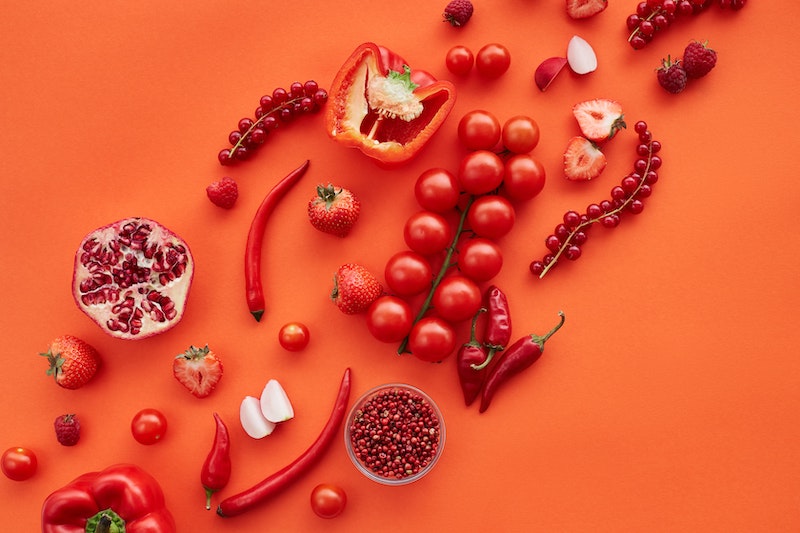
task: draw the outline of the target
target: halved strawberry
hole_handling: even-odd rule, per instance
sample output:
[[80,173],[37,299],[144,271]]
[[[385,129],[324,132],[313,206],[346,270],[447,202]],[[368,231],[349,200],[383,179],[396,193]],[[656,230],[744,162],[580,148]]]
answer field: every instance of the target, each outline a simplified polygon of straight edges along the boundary
[[575,105],[572,110],[582,132],[585,137],[595,142],[603,142],[611,138],[621,129],[626,128],[622,106],[614,100],[600,98],[581,102]]
[[589,180],[598,177],[606,167],[607,161],[605,156],[595,143],[590,140],[580,136],[575,136],[569,140],[564,155],[564,167],[565,177],[570,180]]
[[194,395],[199,398],[207,397],[213,391],[223,375],[223,369],[222,362],[214,352],[206,345],[203,349],[192,346],[183,353],[176,356],[173,362],[173,376]]
[[608,4],[607,0],[566,0],[566,9],[569,16],[574,19],[578,19],[587,18],[595,15],[606,9]]

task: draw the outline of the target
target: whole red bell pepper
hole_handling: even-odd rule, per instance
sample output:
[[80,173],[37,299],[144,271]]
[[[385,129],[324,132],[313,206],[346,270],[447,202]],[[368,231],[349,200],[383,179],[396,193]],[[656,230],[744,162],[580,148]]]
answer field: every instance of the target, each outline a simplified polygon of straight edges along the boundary
[[357,148],[384,167],[397,166],[410,160],[421,150],[442,124],[452,109],[456,98],[455,87],[451,82],[437,79],[426,71],[411,69],[402,57],[388,49],[368,41],[358,47],[339,70],[331,85],[326,111],[326,128],[329,136],[347,146]]
[[174,533],[176,529],[175,519],[166,507],[164,495],[156,479],[137,466],[128,464],[117,464],[98,472],[86,473],[51,494],[45,499],[42,509],[42,533],[93,533],[102,531],[132,533]]

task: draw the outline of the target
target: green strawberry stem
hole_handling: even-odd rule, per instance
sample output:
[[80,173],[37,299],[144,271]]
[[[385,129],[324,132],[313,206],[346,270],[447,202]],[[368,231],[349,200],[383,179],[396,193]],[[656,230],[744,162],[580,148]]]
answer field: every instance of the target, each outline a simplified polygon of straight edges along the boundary
[[[428,294],[412,324],[412,326],[424,317],[430,307],[434,293],[447,271],[452,266],[451,261],[453,255],[456,249],[458,241],[464,230],[464,226],[468,212],[470,207],[477,197],[475,195],[471,195],[461,212],[457,228],[451,243],[447,249],[447,253],[437,276],[433,281],[431,288]],[[407,335],[401,343],[397,352],[398,354],[409,353],[407,349],[408,339]]]

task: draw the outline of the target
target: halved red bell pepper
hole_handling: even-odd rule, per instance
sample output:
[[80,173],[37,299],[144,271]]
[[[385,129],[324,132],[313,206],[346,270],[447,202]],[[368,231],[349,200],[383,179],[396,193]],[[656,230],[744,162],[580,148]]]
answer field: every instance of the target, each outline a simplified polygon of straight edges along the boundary
[[437,79],[427,72],[410,68],[403,58],[386,48],[368,41],[358,47],[339,70],[331,85],[326,110],[326,126],[329,136],[347,146],[357,148],[383,166],[390,167],[404,163],[413,158],[439,128],[452,109],[456,98],[455,87],[451,82]]
[[166,507],[164,495],[156,479],[136,465],[118,464],[101,471],[86,473],[49,495],[44,501],[42,511],[42,533],[74,533],[107,531],[111,533],[174,533],[176,529],[175,519]]

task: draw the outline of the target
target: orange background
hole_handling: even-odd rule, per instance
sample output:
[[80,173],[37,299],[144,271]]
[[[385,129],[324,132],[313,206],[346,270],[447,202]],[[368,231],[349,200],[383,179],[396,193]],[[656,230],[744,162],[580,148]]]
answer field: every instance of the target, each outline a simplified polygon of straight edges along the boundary
[[[191,4],[145,1],[18,3],[0,19],[2,189],[0,193],[3,369],[0,373],[0,447],[27,446],[38,452],[39,472],[25,483],[0,478],[4,530],[35,531],[43,498],[78,475],[122,461],[136,463],[158,477],[182,531],[350,531],[390,525],[417,531],[800,531],[800,413],[798,337],[797,209],[800,191],[796,173],[798,62],[792,46],[800,11],[795,2],[751,2],[737,14],[714,9],[678,23],[640,52],[629,49],[624,21],[637,2],[613,0],[605,12],[587,21],[571,21],[561,1],[475,1],[475,15],[459,30],[440,22],[445,1],[365,2],[195,2]],[[506,264],[495,281],[510,297],[516,336],[547,331],[563,309],[567,325],[548,342],[543,359],[502,391],[486,414],[464,407],[451,358],[439,365],[422,363],[372,339],[362,317],[343,316],[328,300],[332,274],[341,263],[357,260],[379,274],[389,256],[404,248],[401,225],[416,209],[412,183],[426,167],[455,168],[463,154],[455,135],[458,118],[476,107],[492,111],[502,121],[518,113],[536,118],[543,134],[534,154],[545,163],[549,182],[540,196],[517,210],[517,225],[501,242]],[[371,40],[393,49],[413,65],[445,78],[444,53],[455,43],[476,49],[495,40],[510,48],[513,65],[500,80],[455,79],[459,98],[449,119],[419,158],[398,170],[381,170],[358,151],[343,149],[325,136],[321,115],[303,118],[273,137],[255,158],[237,167],[221,167],[215,159],[240,117],[251,116],[261,95],[297,80],[315,79],[325,88],[356,45]],[[396,488],[379,486],[358,475],[338,440],[315,469],[272,501],[248,514],[225,520],[204,509],[198,473],[212,442],[214,410],[226,420],[233,436],[233,477],[218,499],[242,490],[291,461],[314,440],[327,419],[344,367],[353,368],[354,396],[381,382],[403,381],[419,386],[441,404],[449,433],[444,456],[431,475],[415,485]],[[69,291],[75,247],[89,230],[127,216],[151,216],[187,239],[197,261],[194,283],[183,322],[167,333],[138,342],[108,337],[76,308]],[[645,119],[663,147],[664,166],[644,213],[609,233],[597,228],[581,259],[535,281],[527,264],[544,253],[543,240],[565,212],[605,198],[633,163],[634,121]],[[610,163],[601,178],[589,183],[568,183],[559,173],[565,140],[578,132],[570,106],[596,96],[621,101],[629,126],[605,149]],[[244,303],[242,261],[246,233],[256,206],[276,181],[309,157],[312,168],[282,202],[267,228],[264,268],[268,307],[261,324],[252,320]],[[65,332],[83,337],[101,351],[105,366],[91,383],[79,391],[62,390],[47,379],[41,353],[52,338]],[[317,232],[306,222],[305,206],[317,183],[330,181],[352,188],[363,201],[362,216],[353,234],[342,240]],[[263,441],[247,438],[237,420],[241,397],[258,394],[272,376],[284,384],[298,416]],[[203,401],[192,397],[171,377],[171,359],[191,344],[209,343],[224,359],[226,373],[216,393]],[[679,55],[691,39],[707,40],[720,53],[717,69],[676,96],[657,86],[654,70],[666,54]],[[533,69],[544,58],[561,54],[575,33],[596,47],[598,71],[580,78],[565,69],[545,94],[532,85]],[[307,501],[312,487],[319,482],[338,482],[350,496],[345,514],[327,522],[314,516]],[[161,408],[170,422],[164,441],[142,447],[129,434],[130,417],[142,407]],[[240,182],[240,200],[231,212],[215,208],[205,197],[205,185],[227,174]],[[291,355],[276,344],[278,327],[291,320],[304,321],[313,333],[307,350]],[[76,412],[84,422],[83,440],[71,449],[56,444],[51,421],[61,413]]]

